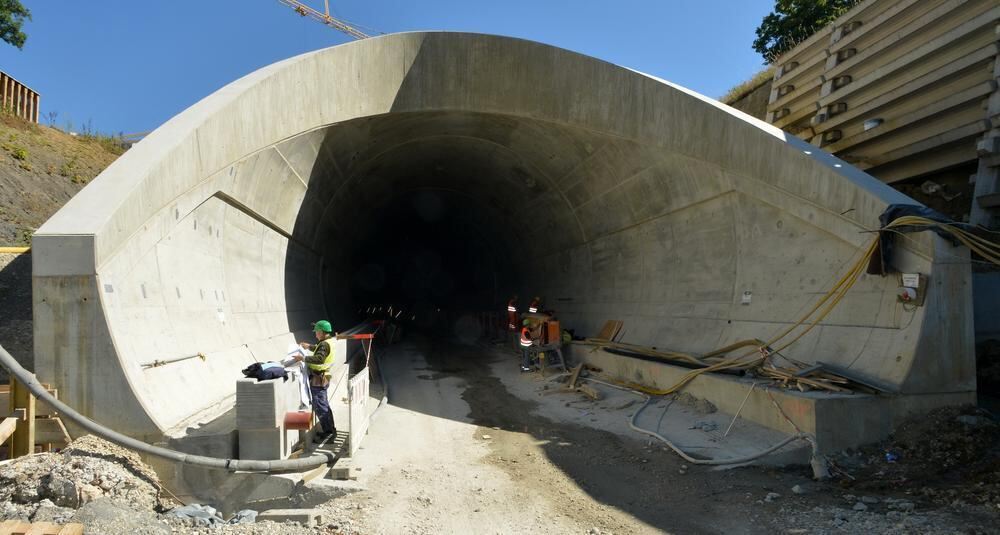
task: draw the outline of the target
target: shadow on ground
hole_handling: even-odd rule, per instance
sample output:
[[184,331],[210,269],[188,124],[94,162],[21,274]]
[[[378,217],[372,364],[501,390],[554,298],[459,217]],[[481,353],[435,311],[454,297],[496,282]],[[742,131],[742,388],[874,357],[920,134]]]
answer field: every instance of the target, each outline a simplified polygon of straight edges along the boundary
[[[465,383],[461,397],[464,402],[444,407],[426,401],[432,397],[403,395],[390,397],[390,404],[437,417],[473,423],[484,428],[478,432],[494,434],[490,443],[493,453],[487,460],[504,469],[514,479],[527,486],[544,489],[554,482],[529,452],[539,449],[548,462],[595,500],[624,512],[656,528],[678,533],[768,532],[767,512],[734,515],[734,511],[750,506],[770,492],[787,493],[791,486],[808,481],[810,473],[808,467],[781,469],[748,468],[717,471],[684,465],[682,460],[659,445],[640,438],[632,439],[599,429],[555,421],[531,413],[538,404],[511,394],[489,368],[494,361],[516,366],[518,358],[483,346],[457,345],[438,338],[411,336],[407,343],[423,356],[428,367],[412,372],[414,378],[432,389],[435,381],[447,378],[459,379]],[[519,434],[499,440],[492,428]],[[386,365],[401,368],[409,363],[394,362]],[[567,503],[568,513],[572,513],[572,506]]]
[[[0,344],[18,360],[26,369],[33,370],[32,288],[31,273],[31,256],[27,254],[0,254]],[[7,382],[7,372],[0,367],[0,382]]]

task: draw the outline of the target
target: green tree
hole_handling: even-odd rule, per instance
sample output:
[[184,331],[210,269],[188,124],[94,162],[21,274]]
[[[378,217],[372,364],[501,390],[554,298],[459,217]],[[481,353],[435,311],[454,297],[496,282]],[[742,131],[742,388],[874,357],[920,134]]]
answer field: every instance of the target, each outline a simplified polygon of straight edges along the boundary
[[812,35],[860,2],[860,0],[776,0],[774,11],[766,16],[756,31],[757,37],[753,43],[753,49],[762,55],[767,63],[771,63],[779,56]]
[[25,20],[31,20],[31,16],[30,11],[21,4],[20,0],[0,0],[0,39],[20,49],[22,49],[28,36],[22,31],[22,26]]

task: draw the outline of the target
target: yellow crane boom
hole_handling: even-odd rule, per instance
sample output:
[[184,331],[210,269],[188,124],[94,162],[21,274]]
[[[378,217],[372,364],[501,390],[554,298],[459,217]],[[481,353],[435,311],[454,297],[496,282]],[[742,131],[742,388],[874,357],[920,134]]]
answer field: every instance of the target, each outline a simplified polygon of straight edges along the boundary
[[304,17],[309,17],[335,29],[347,34],[357,39],[362,39],[370,37],[370,36],[345,22],[331,16],[329,8],[329,0],[324,0],[325,4],[325,12],[321,12],[297,0],[278,0],[278,2],[294,9],[295,12]]

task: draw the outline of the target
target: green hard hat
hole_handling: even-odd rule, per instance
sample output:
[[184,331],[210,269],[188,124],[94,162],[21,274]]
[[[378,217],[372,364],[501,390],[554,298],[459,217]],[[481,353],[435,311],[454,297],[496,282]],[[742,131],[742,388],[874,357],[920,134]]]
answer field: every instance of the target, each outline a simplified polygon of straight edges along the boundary
[[524,326],[526,326],[530,325],[530,320],[526,319],[522,322],[523,327]]
[[330,322],[326,320],[321,320],[313,323],[314,331],[319,332],[321,331],[327,333],[332,333],[333,331],[332,327]]

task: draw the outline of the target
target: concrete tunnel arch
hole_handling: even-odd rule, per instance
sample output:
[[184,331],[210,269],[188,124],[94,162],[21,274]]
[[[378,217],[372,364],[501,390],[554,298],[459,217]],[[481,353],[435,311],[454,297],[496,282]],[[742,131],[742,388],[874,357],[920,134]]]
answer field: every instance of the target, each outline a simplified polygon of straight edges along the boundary
[[[853,167],[781,131],[696,93],[641,73],[550,46],[512,38],[458,33],[405,33],[363,40],[286,59],[235,81],[167,122],[98,176],[35,234],[33,259],[36,374],[55,385],[69,405],[122,432],[151,440],[182,433],[189,421],[226,410],[241,367],[282,353],[319,316],[343,322],[353,318],[360,270],[394,227],[433,228],[406,212],[428,194],[448,216],[435,227],[443,239],[488,242],[491,255],[469,253],[493,272],[508,274],[493,291],[543,294],[557,305],[564,323],[588,334],[610,317],[626,321],[628,342],[702,353],[739,339],[769,336],[798,317],[851,262],[888,203],[917,203]],[[928,232],[902,241],[896,264],[903,270],[928,274],[932,282],[925,306],[908,311],[895,302],[896,279],[865,276],[825,322],[788,351],[798,360],[835,362],[914,394],[974,391],[969,256]],[[153,368],[146,363],[202,352],[209,356]],[[474,296],[485,309],[499,305]]]

